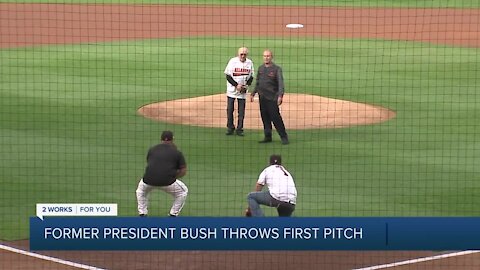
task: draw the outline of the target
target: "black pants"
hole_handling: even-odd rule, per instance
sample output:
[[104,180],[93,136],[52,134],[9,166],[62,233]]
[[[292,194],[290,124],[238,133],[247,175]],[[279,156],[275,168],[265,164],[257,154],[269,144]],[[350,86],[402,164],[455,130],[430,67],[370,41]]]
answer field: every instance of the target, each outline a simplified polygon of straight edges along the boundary
[[238,116],[237,131],[243,131],[243,126],[245,114],[246,99],[243,99],[227,97],[227,127],[230,131],[235,129],[234,121],[234,117],[233,113],[235,108],[235,100],[238,100]]
[[275,99],[274,101],[263,98],[261,96],[259,97],[260,111],[262,120],[264,128],[264,134],[266,138],[272,138],[272,122],[275,127],[277,131],[281,138],[287,138],[287,135],[285,127],[279,108],[277,101]]
[[279,217],[290,217],[294,211],[295,209],[295,205],[290,203],[284,202],[280,202],[279,200],[279,204],[277,206],[277,210]]

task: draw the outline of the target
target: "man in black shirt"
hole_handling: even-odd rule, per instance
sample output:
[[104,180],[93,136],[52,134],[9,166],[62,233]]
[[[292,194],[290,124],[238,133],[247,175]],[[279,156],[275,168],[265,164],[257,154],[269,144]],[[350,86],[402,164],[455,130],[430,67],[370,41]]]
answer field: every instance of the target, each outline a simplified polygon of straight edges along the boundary
[[255,94],[258,92],[259,96],[260,111],[264,129],[264,139],[259,143],[268,143],[272,141],[272,122],[280,136],[282,144],[288,144],[289,142],[284,123],[279,108],[283,101],[284,89],[284,84],[282,71],[281,67],[273,63],[273,53],[269,50],[265,50],[263,53],[263,58],[264,64],[260,66],[257,73],[257,77],[255,89],[251,94],[251,100],[253,103]]
[[170,216],[177,216],[183,208],[188,192],[188,188],[179,178],[186,175],[187,169],[185,158],[182,153],[178,150],[173,142],[173,133],[170,131],[164,131],[161,136],[161,143],[150,148],[147,155],[147,164],[143,178],[139,182],[136,192],[139,216],[147,216],[148,212],[148,194],[154,189],[160,189],[174,197],[174,201],[170,211]]

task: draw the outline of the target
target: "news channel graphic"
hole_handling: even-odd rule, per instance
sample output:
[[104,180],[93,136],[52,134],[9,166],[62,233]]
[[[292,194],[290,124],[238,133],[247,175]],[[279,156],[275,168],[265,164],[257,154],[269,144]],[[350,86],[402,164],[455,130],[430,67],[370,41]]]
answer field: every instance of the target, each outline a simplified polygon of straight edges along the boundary
[[36,206],[36,216],[42,220],[49,215],[50,217],[55,216],[114,216],[118,216],[118,209],[117,204],[111,203],[104,204],[104,203],[43,203],[37,203]]
[[256,218],[234,217],[215,218],[209,217],[148,218],[134,217],[49,217],[42,220],[36,217],[30,217],[30,249],[35,250],[471,250],[480,249],[480,218],[468,217],[461,218],[425,217],[385,218],[380,217],[310,218]]

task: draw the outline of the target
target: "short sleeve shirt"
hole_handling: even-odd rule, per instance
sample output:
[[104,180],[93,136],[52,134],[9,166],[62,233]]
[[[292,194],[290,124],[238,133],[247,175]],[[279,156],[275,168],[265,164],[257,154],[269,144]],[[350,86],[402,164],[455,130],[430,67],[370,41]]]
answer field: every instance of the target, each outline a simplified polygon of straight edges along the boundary
[[263,170],[260,175],[257,183],[268,187],[271,196],[276,199],[280,201],[289,203],[296,204],[297,192],[294,181],[292,176],[283,166],[279,165],[271,165]]
[[144,175],[143,179],[144,183],[154,186],[167,186],[173,184],[176,180],[177,170],[186,167],[186,162],[182,152],[178,151],[174,145],[164,144],[159,144],[149,149],[147,156],[147,164]]

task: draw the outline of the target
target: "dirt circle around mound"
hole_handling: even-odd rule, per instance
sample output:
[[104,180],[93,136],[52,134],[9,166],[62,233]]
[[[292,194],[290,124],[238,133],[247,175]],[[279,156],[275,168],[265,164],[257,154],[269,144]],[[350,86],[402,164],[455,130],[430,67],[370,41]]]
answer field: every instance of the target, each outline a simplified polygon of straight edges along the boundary
[[[285,94],[284,103],[279,107],[287,129],[295,130],[329,128],[342,128],[351,126],[368,125],[384,122],[395,117],[396,113],[389,109],[383,107],[360,103],[305,94]],[[211,95],[185,99],[180,99],[149,104],[138,109],[139,114],[152,120],[176,124],[206,127],[226,127],[226,112],[227,98],[225,94]],[[246,113],[244,125],[245,129],[262,130],[263,126],[261,121],[258,102],[257,98],[252,104],[247,97]]]

